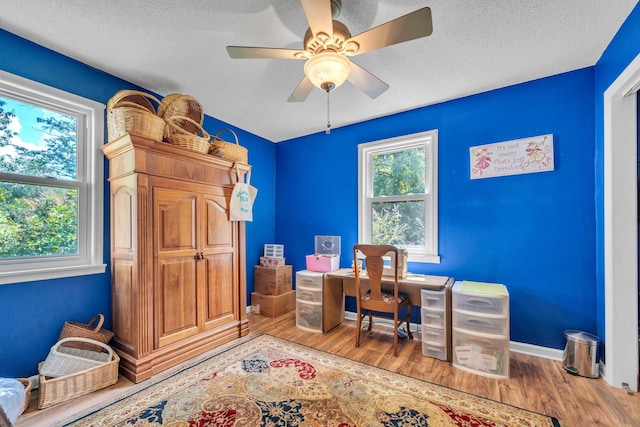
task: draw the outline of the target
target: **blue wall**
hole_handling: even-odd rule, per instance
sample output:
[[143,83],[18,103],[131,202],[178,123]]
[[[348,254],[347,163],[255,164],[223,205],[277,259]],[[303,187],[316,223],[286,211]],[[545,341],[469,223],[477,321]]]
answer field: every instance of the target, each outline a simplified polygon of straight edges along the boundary
[[[104,313],[106,318],[105,327],[111,327],[111,297],[109,266],[106,274],[6,285],[0,286],[0,377],[27,377],[37,373],[37,364],[46,357],[50,348],[56,341],[61,327],[66,320],[86,322],[96,313]],[[136,88],[131,84],[25,40],[0,29],[0,69],[54,87],[106,104],[118,90]],[[252,182],[260,191],[254,206],[254,221],[247,224],[247,265],[256,264],[266,242],[274,242],[275,158],[275,146],[271,142],[233,127],[238,136],[241,144],[249,149],[249,160],[253,165]],[[104,260],[109,263],[109,187],[105,177],[105,201]],[[211,133],[229,125],[207,116],[203,126]],[[253,288],[253,269],[247,268],[248,293]],[[105,159],[105,175],[109,171]]]
[[[571,328],[596,332],[594,180],[594,83],[593,68],[587,68],[334,130],[328,135],[321,133],[277,144],[277,240],[285,245],[287,260],[296,270],[305,269],[304,255],[313,253],[314,235],[342,235],[341,267],[351,266],[351,247],[357,242],[357,144],[432,129],[438,129],[439,171],[439,246],[440,264],[408,264],[411,272],[452,276],[457,279],[505,283],[510,293],[511,315],[511,340],[555,348],[564,346],[563,330]],[[469,177],[469,146],[553,133],[554,142],[555,170],[551,172],[473,180]]]
[[604,122],[604,93],[607,89],[618,77],[640,52],[640,4],[638,4],[628,17],[599,60],[595,67],[595,114],[596,118],[595,151],[596,184],[595,193],[596,206],[597,272],[597,286],[598,336],[604,341],[605,332],[604,269]]

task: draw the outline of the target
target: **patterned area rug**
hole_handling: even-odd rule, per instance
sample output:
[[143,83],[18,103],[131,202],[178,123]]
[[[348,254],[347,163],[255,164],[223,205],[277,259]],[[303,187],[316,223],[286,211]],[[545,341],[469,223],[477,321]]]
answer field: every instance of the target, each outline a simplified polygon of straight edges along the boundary
[[310,427],[323,426],[349,427],[358,426],[457,426],[462,427],[483,426],[561,426],[556,419],[384,370],[266,335],[261,335],[242,343],[71,422],[67,426],[163,426],[182,427],[265,426],[269,427],[284,426]]

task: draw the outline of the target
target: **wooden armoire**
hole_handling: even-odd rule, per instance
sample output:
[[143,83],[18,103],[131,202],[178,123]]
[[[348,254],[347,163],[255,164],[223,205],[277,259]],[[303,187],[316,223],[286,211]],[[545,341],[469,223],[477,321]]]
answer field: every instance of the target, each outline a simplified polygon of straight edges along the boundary
[[[236,178],[236,168],[233,162],[209,155],[132,135],[126,135],[103,146],[103,152],[109,160],[112,305],[114,338],[111,344],[121,359],[120,372],[135,383],[194,356],[248,333],[248,322],[246,318],[246,291],[245,226],[243,222],[229,221],[229,201]],[[238,165],[241,175],[250,170],[248,165]]]

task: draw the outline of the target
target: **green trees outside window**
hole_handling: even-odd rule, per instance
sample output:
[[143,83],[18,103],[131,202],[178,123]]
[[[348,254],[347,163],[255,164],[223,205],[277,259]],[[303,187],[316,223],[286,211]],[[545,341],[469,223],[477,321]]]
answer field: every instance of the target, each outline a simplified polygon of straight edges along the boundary
[[420,148],[405,150],[373,155],[373,193],[371,227],[371,238],[373,244],[388,244],[406,248],[423,246],[425,242],[425,205],[423,200],[417,199],[411,200],[412,195],[425,194],[425,148]]
[[[68,255],[78,253],[78,212],[79,190],[77,183],[77,121],[76,117],[0,97],[0,259]],[[25,141],[22,137],[21,127],[29,126],[30,141]],[[30,117],[34,123],[26,122]]]

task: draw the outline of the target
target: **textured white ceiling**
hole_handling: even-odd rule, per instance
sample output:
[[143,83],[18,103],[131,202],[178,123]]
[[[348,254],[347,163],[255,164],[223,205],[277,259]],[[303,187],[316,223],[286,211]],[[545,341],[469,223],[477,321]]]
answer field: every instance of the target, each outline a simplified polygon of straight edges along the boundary
[[[302,49],[302,40],[308,24],[299,0],[195,0],[183,1],[151,0],[64,0],[0,0],[0,27],[6,30],[162,95],[177,93],[192,95],[202,103],[205,113],[275,142],[323,131],[326,123],[326,93],[316,88],[303,103],[288,103],[287,99],[303,76],[303,61],[275,59],[230,59],[225,50],[226,45],[240,45]],[[331,93],[331,122],[333,128],[563,72],[594,65],[638,0],[343,0],[341,15],[337,19],[345,24],[354,35],[425,6],[432,9],[434,33],[429,37],[388,47],[354,57],[353,61],[389,84],[389,90],[373,100],[347,82]]]

